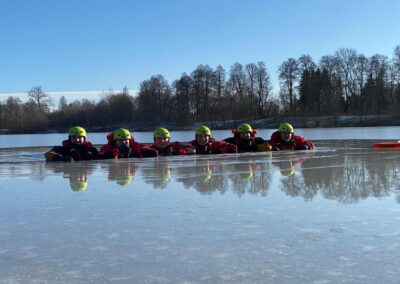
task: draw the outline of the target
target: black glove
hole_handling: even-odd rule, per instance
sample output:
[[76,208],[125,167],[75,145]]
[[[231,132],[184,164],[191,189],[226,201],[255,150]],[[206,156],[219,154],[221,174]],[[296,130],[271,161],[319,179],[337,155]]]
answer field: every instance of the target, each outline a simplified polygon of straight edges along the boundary
[[118,149],[121,154],[125,154],[127,157],[131,149],[126,144],[122,144]]
[[153,149],[146,149],[142,151],[143,155],[143,157],[153,157],[158,156],[158,151]]
[[63,156],[63,161],[66,162],[74,162],[74,160],[71,156],[67,155]]
[[308,149],[307,145],[299,145],[295,147],[295,150],[308,150]]

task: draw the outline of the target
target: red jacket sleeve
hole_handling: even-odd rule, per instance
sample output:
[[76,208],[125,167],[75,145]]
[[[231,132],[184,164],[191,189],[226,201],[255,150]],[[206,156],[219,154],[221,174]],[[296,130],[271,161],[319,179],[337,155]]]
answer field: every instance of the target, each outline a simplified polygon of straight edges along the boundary
[[179,155],[195,154],[195,148],[191,145],[186,145],[179,142],[172,142],[170,145],[175,153]]
[[233,144],[223,141],[215,141],[211,143],[210,148],[212,153],[222,153],[220,154],[229,153],[237,153],[237,146]]
[[114,159],[118,159],[119,153],[118,149],[117,149],[111,146],[113,145],[107,144],[101,147],[99,152],[99,156],[106,155],[107,153],[111,153]]
[[154,157],[158,155],[158,154],[157,150],[153,149],[151,146],[147,146],[143,144],[133,141],[132,142],[131,140],[130,145],[131,150],[130,157],[137,157],[141,158],[148,157]]
[[278,145],[280,141],[280,132],[278,131],[274,131],[276,132],[272,133],[271,138],[269,142],[269,143],[273,148],[278,146]]
[[296,146],[305,145],[310,151],[310,149],[314,149],[314,144],[310,141],[305,140],[303,137],[295,135],[293,135],[293,140],[294,138],[295,144]]

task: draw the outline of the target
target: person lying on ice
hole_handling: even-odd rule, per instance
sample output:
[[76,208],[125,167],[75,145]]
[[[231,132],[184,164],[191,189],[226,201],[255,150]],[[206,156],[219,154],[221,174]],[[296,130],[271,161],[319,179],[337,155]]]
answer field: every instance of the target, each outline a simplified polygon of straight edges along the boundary
[[237,146],[239,153],[244,152],[258,152],[271,151],[271,147],[263,138],[259,137],[255,137],[256,131],[250,125],[246,123],[241,123],[237,128],[232,130],[234,137],[224,139],[224,141],[233,144]]
[[121,128],[107,135],[108,144],[102,146],[99,153],[97,157],[99,159],[115,159],[137,157],[141,158],[148,157],[154,157],[158,155],[157,151],[149,147],[135,141],[129,130]]
[[307,150],[314,149],[314,144],[310,141],[305,140],[303,137],[294,134],[294,130],[292,125],[288,123],[282,123],[279,127],[278,131],[276,131],[272,134],[269,142],[272,147],[272,150],[276,151],[281,150]]
[[47,162],[54,161],[60,161],[69,162],[85,160],[91,160],[96,158],[98,151],[95,147],[93,147],[91,142],[87,141],[87,134],[85,129],[79,126],[75,126],[70,128],[68,134],[68,140],[64,140],[62,143],[62,146],[55,146],[49,151],[45,153],[45,157]]
[[196,154],[196,150],[190,145],[186,145],[179,142],[170,142],[170,135],[169,131],[165,128],[156,128],[153,134],[154,143],[151,147],[152,149],[157,150],[160,156],[183,155],[187,155]]
[[233,153],[237,153],[237,147],[233,144],[223,141],[215,141],[215,139],[211,137],[211,133],[210,129],[206,126],[201,126],[195,129],[195,139],[189,143],[196,149],[196,154],[214,154]]

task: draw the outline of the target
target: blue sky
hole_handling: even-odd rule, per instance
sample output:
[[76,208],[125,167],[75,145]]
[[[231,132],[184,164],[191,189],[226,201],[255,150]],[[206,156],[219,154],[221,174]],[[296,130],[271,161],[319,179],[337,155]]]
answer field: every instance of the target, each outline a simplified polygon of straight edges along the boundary
[[400,44],[400,1],[344,0],[264,1],[192,0],[151,0],[145,1],[123,0],[70,0],[66,1],[48,0],[0,0],[0,94],[19,93],[19,97],[33,86],[41,85],[46,92],[67,92],[120,90],[125,86],[132,90],[138,89],[141,82],[156,74],[162,74],[171,83],[184,72],[190,73],[200,64],[209,64],[212,68],[220,64],[228,71],[234,62],[246,63],[262,61],[266,63],[275,85],[277,81],[276,70],[283,61],[290,57],[298,58],[301,54],[310,54],[316,61],[323,55],[332,54],[341,47],[354,48],[367,56],[379,53],[392,57],[394,47]]

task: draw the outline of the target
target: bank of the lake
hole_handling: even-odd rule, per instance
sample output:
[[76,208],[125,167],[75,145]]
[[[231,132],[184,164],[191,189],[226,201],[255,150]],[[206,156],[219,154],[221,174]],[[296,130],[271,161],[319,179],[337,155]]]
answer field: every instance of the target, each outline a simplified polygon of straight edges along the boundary
[[[92,133],[107,132],[112,131],[118,128],[125,128],[137,132],[146,132],[151,131],[160,126],[165,127],[172,131],[179,131],[194,130],[197,126],[206,125],[214,130],[227,130],[236,128],[241,123],[245,122],[250,123],[255,129],[274,129],[278,128],[279,124],[283,122],[289,122],[296,128],[328,128],[349,127],[394,126],[400,126],[400,115],[368,115],[364,116],[343,116],[293,117],[271,118],[254,120],[250,119],[222,121],[208,121],[196,122],[190,125],[181,125],[174,123],[166,122],[159,125],[150,125],[134,122],[127,124],[120,124],[110,125],[106,127],[92,127],[81,124],[88,131]],[[0,129],[0,134],[21,134],[65,133],[69,128],[59,129],[50,128],[35,132],[23,132],[11,129]]]
[[[188,130],[192,130],[201,125],[206,125],[215,130],[233,129],[239,124],[243,122],[250,123],[254,128],[261,129],[275,129],[283,122],[289,122],[296,128],[326,128],[349,127],[359,127],[382,126],[400,126],[400,115],[367,115],[365,116],[337,116],[299,117],[288,117],[251,120],[252,119],[244,120],[214,121],[206,121],[193,123],[193,125],[188,125],[184,126],[171,123],[165,123],[163,126],[171,130],[181,131]],[[124,127],[138,131],[151,131],[160,125],[146,125],[133,123],[128,125],[120,125],[116,127]],[[95,131],[106,131],[110,128],[96,128]]]

